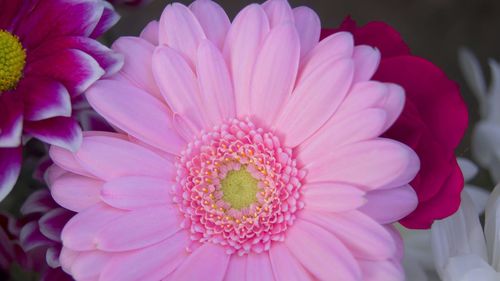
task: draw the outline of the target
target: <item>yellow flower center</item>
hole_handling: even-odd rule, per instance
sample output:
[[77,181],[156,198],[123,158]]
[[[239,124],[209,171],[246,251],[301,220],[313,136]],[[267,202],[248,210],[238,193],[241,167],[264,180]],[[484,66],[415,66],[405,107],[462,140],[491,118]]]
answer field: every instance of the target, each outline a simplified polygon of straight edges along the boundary
[[226,176],[221,182],[221,189],[223,193],[223,200],[230,204],[232,208],[239,210],[248,207],[253,203],[257,202],[257,198],[256,195],[259,189],[258,186],[258,180],[253,177],[247,170],[243,165],[240,170],[233,170],[228,172]]
[[0,30],[0,93],[5,91],[14,89],[22,76],[22,73],[25,65],[26,59],[26,53],[24,49],[17,36],[13,35],[5,30]]

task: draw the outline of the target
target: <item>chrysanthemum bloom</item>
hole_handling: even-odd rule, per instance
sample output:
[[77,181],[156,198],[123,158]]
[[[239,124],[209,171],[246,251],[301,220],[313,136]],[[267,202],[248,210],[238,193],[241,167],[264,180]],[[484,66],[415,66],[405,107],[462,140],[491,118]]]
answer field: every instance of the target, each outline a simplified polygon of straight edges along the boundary
[[457,84],[449,79],[442,70],[425,59],[412,55],[409,49],[397,31],[383,22],[371,22],[359,28],[352,19],[347,18],[338,29],[330,30],[324,30],[322,36],[326,36],[338,31],[348,31],[352,33],[356,44],[366,44],[377,48],[381,53],[381,59],[379,67],[373,77],[374,80],[399,84],[403,87],[407,95],[405,107],[400,117],[384,136],[400,141],[411,147],[417,154],[421,162],[421,168],[418,174],[411,183],[419,198],[418,208],[399,222],[409,228],[429,228],[434,220],[444,218],[454,213],[460,205],[460,194],[463,188],[464,182],[462,174],[454,153],[464,134],[467,127],[468,117],[467,108],[462,98]]
[[381,56],[375,48],[355,45],[351,33],[338,33],[319,42],[320,24],[318,16],[309,8],[301,7],[292,10],[286,1],[276,0],[247,6],[231,23],[223,10],[212,1],[200,0],[187,7],[177,3],[167,6],[159,22],[148,25],[141,37],[120,38],[112,47],[125,55],[125,65],[118,74],[91,87],[86,94],[91,105],[122,133],[90,132],[84,134],[82,145],[76,153],[54,146],[49,151],[59,175],[50,186],[55,202],[78,213],[65,226],[62,233],[63,247],[60,258],[63,269],[79,280],[403,280],[400,238],[391,224],[410,213],[417,204],[416,194],[408,184],[419,170],[419,161],[415,153],[403,143],[379,137],[396,119],[403,108],[405,95],[400,85],[370,81]]
[[53,145],[75,150],[81,144],[81,130],[76,121],[72,116],[72,102],[85,90],[100,77],[114,73],[119,69],[122,63],[122,57],[117,55],[94,39],[115,23],[118,18],[110,4],[103,1],[83,0],[79,1],[59,0],[30,1],[24,0],[0,0],[0,105],[1,109],[0,114],[0,201],[9,193],[17,179],[21,163],[22,141],[32,137]]

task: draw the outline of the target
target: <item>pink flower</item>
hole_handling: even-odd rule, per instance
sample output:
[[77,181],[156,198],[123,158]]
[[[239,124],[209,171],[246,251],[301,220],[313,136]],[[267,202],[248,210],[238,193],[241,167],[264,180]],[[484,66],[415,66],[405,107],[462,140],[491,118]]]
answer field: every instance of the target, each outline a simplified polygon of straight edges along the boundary
[[352,19],[347,17],[338,29],[330,30],[324,30],[322,36],[326,36],[338,31],[348,31],[352,33],[357,44],[364,44],[379,48],[382,57],[379,67],[373,78],[378,81],[396,83],[400,85],[405,89],[407,96],[405,107],[400,117],[384,136],[400,141],[411,147],[419,156],[421,163],[421,168],[418,174],[411,183],[419,198],[419,203],[416,209],[409,215],[399,222],[408,228],[429,228],[435,219],[441,219],[449,216],[457,210],[460,204],[460,195],[464,185],[463,177],[454,153],[464,134],[468,123],[468,115],[467,108],[462,98],[457,84],[449,79],[439,68],[423,58],[411,55],[410,51],[397,31],[383,22],[371,22],[359,28]]
[[97,1],[86,0],[78,1],[48,0],[10,0],[0,2],[1,7],[0,14],[0,105],[2,109],[0,113],[0,201],[8,194],[16,182],[21,165],[22,143],[32,137],[53,145],[57,145],[74,151],[81,144],[81,130],[77,122],[72,116],[72,104],[79,99],[79,95],[100,77],[115,73],[122,65],[122,58],[98,42],[94,40],[116,22],[118,18],[110,4],[101,0]]
[[417,203],[416,195],[409,184],[420,168],[416,154],[406,145],[379,136],[396,120],[403,108],[405,95],[400,85],[371,81],[381,54],[370,46],[355,46],[350,32],[338,33],[319,42],[320,22],[316,13],[306,7],[292,9],[285,0],[271,0],[261,5],[253,4],[243,9],[231,23],[222,8],[210,1],[198,0],[188,7],[175,3],[166,7],[159,22],[150,23],[139,37],[121,37],[112,48],[125,56],[124,68],[116,75],[96,83],[86,93],[89,103],[121,133],[85,132],[81,147],[75,152],[56,146],[51,146],[50,155],[56,165],[51,168],[57,174],[50,186],[52,196],[60,205],[77,213],[62,230],[63,247],[60,258],[62,268],[78,280],[330,280],[403,280],[401,239],[391,224],[412,212]]

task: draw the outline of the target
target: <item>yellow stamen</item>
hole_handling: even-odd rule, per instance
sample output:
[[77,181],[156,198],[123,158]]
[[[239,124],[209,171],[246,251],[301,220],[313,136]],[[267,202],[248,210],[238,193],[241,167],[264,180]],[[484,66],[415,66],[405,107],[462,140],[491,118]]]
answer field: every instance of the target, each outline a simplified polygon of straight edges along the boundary
[[26,60],[26,53],[18,37],[4,30],[0,30],[0,93],[4,91],[10,90],[14,89],[17,85],[22,76]]

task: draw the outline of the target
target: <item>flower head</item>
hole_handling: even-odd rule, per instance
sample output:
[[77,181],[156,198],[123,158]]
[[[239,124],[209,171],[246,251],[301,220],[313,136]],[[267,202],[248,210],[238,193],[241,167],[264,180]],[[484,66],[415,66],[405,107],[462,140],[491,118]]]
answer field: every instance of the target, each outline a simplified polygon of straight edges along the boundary
[[400,85],[371,81],[381,54],[369,46],[355,46],[350,32],[337,33],[319,42],[320,26],[318,15],[305,6],[291,9],[287,1],[277,0],[246,6],[231,23],[221,7],[211,1],[197,0],[188,7],[175,3],[166,7],[159,22],[150,23],[139,37],[120,38],[112,47],[126,57],[124,67],[117,75],[96,83],[85,93],[91,106],[121,133],[89,132],[84,134],[82,145],[75,153],[53,145],[50,154],[60,174],[50,186],[54,201],[77,213],[65,226],[62,233],[63,248],[60,259],[62,267],[76,279],[125,280],[291,280],[335,279],[342,280],[402,280],[400,237],[391,224],[415,209],[417,198],[409,184],[419,169],[419,162],[415,153],[403,143],[379,137],[397,118],[403,108],[405,95]]
[[0,113],[0,201],[8,194],[16,182],[21,162],[22,142],[32,137],[47,143],[74,150],[81,144],[81,130],[73,115],[72,104],[81,98],[78,96],[100,77],[112,74],[120,68],[122,62],[121,57],[93,39],[100,35],[116,22],[118,18],[110,4],[101,0],[97,1],[84,0],[80,1],[50,0],[44,1],[13,0],[2,2],[0,13],[0,104],[2,109]]
[[403,87],[407,95],[406,104],[401,115],[384,136],[400,141],[411,147],[418,155],[421,162],[421,169],[411,184],[418,196],[419,202],[418,207],[409,215],[401,220],[401,224],[409,228],[430,228],[434,220],[444,218],[452,214],[458,209],[464,181],[454,153],[464,134],[467,127],[468,117],[467,108],[462,98],[457,84],[449,79],[439,68],[423,58],[412,55],[409,49],[397,31],[385,23],[381,22],[371,22],[359,28],[351,18],[346,18],[338,29],[323,31],[323,36],[340,31],[351,31],[357,44],[365,44],[378,48],[381,53],[381,61],[373,79],[379,81],[397,83]]

